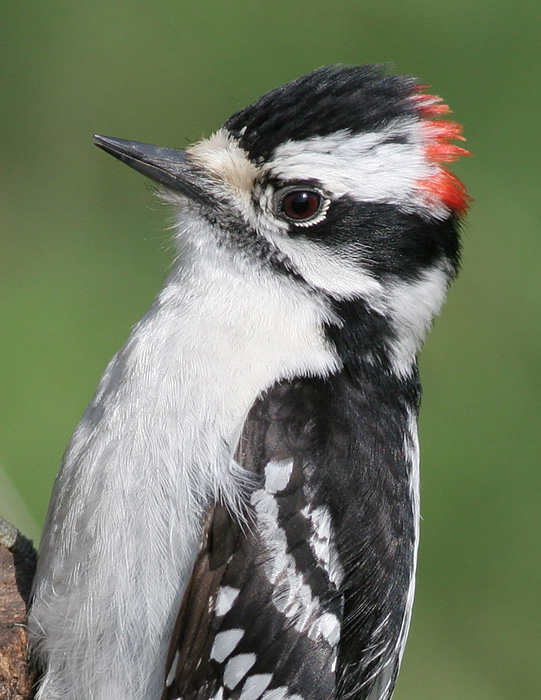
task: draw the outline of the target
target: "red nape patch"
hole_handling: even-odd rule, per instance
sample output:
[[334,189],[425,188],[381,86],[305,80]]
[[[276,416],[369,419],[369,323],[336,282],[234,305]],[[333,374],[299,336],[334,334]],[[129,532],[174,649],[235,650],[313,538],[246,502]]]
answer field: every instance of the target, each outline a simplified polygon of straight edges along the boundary
[[464,186],[457,177],[441,164],[453,162],[460,157],[472,155],[466,150],[450,142],[454,140],[465,140],[462,134],[462,126],[455,122],[438,118],[451,112],[450,108],[437,96],[419,92],[429,86],[418,86],[411,99],[422,119],[423,132],[426,140],[425,153],[428,160],[440,164],[437,174],[433,177],[419,182],[419,187],[432,198],[438,200],[452,211],[460,216],[466,212],[470,201]]
[[419,186],[424,192],[438,201],[442,202],[452,211],[460,216],[465,214],[469,205],[470,199],[462,182],[452,173],[442,166],[437,175],[433,178],[418,182]]

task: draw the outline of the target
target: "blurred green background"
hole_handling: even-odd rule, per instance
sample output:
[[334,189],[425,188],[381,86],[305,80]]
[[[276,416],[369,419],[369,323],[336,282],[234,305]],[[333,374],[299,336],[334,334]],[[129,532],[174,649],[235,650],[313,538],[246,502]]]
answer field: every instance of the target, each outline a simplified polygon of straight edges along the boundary
[[539,210],[539,35],[540,1],[502,2],[497,0],[377,2],[240,2],[229,0],[139,2],[117,1],[29,0],[3,4],[0,32],[1,107],[0,230],[0,510],[33,537],[38,538],[52,482],[66,444],[106,364],[158,291],[171,259],[168,211],[154,201],[141,177],[92,146],[93,132],[178,147],[213,132],[232,112],[274,86],[324,63],[393,62],[397,71],[415,74],[451,104],[456,119],[463,123],[473,157],[455,166],[475,201],[464,234],[463,271],[420,359],[425,395],[421,414],[423,517],[418,593],[411,634],[395,700],[516,700],[540,698],[539,433],[540,263]]

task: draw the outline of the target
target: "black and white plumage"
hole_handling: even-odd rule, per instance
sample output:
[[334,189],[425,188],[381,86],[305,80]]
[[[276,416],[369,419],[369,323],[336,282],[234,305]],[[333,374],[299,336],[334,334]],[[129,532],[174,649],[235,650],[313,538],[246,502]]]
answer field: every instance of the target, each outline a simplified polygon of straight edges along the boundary
[[468,203],[462,184],[441,165],[467,152],[449,143],[461,133],[455,123],[436,119],[447,111],[437,98],[422,93],[412,78],[386,75],[378,66],[322,68],[279,88],[232,116],[216,134],[182,152],[97,136],[97,145],[163,185],[165,198],[176,207],[178,255],[173,271],[150,310],[109,365],[68,448],[55,486],[43,538],[29,625],[35,657],[43,670],[38,700],[327,700],[386,700],[391,696],[406,638],[412,609],[419,518],[417,420],[420,390],[415,358],[459,264],[458,222]]

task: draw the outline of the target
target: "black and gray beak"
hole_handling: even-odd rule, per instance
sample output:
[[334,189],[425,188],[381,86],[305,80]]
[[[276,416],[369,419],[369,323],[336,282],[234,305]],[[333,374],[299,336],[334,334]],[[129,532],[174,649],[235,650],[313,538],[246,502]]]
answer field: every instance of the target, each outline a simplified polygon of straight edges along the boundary
[[94,144],[149,178],[173,190],[179,191],[192,199],[207,203],[209,202],[209,194],[202,177],[195,172],[190,166],[185,152],[133,141],[95,135]]

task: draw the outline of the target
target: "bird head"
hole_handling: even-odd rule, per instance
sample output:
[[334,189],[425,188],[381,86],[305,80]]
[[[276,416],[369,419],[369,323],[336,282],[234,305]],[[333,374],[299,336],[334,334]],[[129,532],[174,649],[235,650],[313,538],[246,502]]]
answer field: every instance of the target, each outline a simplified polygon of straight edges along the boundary
[[459,261],[459,222],[469,202],[463,185],[444,165],[468,153],[451,141],[462,138],[459,124],[440,118],[450,111],[439,98],[426,93],[412,77],[387,75],[380,66],[325,66],[271,91],[247,107],[235,113],[214,135],[180,151],[117,139],[96,136],[97,145],[161,185],[179,212],[179,237],[211,232],[217,244],[279,275],[285,275],[338,306],[359,300],[369,313],[388,320],[394,337],[395,366],[410,365],[435,314],[439,312],[449,282],[456,273]]

